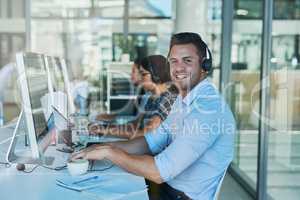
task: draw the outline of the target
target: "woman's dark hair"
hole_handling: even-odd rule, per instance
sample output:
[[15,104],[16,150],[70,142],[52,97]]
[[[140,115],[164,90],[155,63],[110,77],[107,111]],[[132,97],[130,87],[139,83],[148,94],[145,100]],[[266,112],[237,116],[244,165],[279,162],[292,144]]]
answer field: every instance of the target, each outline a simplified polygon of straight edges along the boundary
[[134,63],[138,68],[141,62],[141,59],[140,58],[136,58],[135,60],[134,58]]
[[166,58],[164,56],[160,55],[153,55],[146,57],[141,60],[140,65],[143,69],[149,72],[150,72],[152,80],[155,83],[166,83],[171,81],[170,70],[170,68]]

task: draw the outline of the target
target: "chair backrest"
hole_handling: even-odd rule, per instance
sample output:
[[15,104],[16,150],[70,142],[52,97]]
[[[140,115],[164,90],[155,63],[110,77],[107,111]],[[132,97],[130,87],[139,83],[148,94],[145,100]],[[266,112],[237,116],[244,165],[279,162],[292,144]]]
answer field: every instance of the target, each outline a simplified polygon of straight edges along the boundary
[[227,169],[226,169],[223,174],[221,180],[220,180],[217,188],[214,196],[213,200],[218,200],[220,191],[222,186],[223,181],[226,175]]

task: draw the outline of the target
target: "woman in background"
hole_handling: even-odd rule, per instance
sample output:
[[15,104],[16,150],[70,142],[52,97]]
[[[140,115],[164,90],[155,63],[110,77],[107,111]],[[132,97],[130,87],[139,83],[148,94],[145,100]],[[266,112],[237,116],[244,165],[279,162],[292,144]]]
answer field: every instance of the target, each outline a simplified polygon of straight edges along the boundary
[[156,128],[165,120],[171,109],[171,107],[175,100],[177,96],[178,92],[175,86],[171,84],[170,69],[167,61],[165,57],[161,55],[153,55],[142,59],[139,66],[140,82],[141,85],[145,91],[151,93],[151,95],[144,106],[139,107],[138,116],[135,120],[125,124],[119,125],[110,125],[106,126],[97,124],[92,124],[88,127],[91,134],[100,135],[98,134],[111,135],[131,139],[141,136],[150,131]]

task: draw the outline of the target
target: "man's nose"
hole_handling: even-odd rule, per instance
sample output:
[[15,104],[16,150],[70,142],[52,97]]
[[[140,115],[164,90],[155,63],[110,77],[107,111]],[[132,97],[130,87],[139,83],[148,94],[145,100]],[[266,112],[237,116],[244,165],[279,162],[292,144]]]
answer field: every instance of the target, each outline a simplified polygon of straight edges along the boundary
[[178,62],[174,65],[174,69],[176,72],[180,71],[184,71],[185,67],[184,63],[182,62]]

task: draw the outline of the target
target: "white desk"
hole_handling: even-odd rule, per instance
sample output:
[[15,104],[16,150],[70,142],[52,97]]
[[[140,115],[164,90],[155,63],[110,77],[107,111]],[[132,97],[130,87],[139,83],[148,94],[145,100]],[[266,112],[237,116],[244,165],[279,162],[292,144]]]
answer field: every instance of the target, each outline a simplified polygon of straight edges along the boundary
[[[14,200],[55,200],[53,199],[74,200],[90,199],[107,200],[112,199],[148,200],[148,195],[146,189],[145,191],[146,185],[144,179],[130,174],[115,166],[107,170],[99,172],[91,172],[103,177],[103,185],[96,188],[91,191],[78,192],[66,189],[56,185],[56,179],[69,175],[66,169],[59,171],[55,171],[39,167],[32,173],[28,174],[16,170],[15,166],[6,169],[2,164],[0,167],[0,193],[1,199]],[[13,129],[9,128],[4,129],[0,129],[0,142],[12,135]],[[3,156],[10,142],[8,142],[4,144],[0,144],[1,156],[0,160],[3,161]],[[100,162],[97,166],[96,169],[103,167],[103,163]]]

